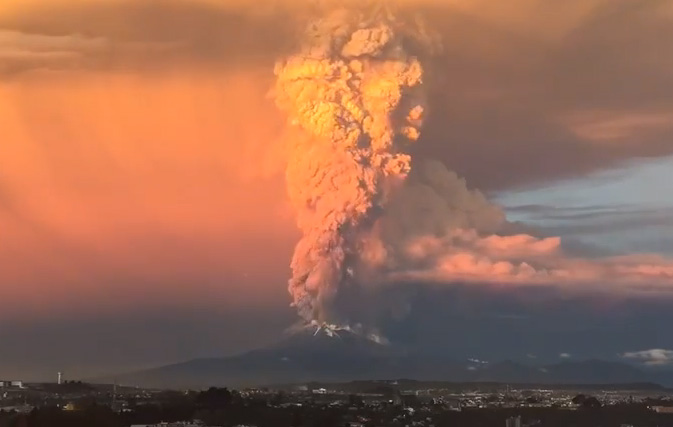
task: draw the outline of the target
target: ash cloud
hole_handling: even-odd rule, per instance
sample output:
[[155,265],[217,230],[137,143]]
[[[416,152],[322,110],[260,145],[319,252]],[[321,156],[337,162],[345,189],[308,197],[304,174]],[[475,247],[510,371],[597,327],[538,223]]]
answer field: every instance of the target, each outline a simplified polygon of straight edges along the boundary
[[525,286],[554,286],[568,293],[587,293],[600,292],[615,296],[621,295],[660,296],[670,295],[673,278],[673,260],[654,254],[583,257],[564,247],[561,238],[535,233],[507,220],[501,208],[491,203],[478,191],[469,189],[464,181],[437,162],[428,162],[420,165],[416,164],[404,188],[392,199],[388,209],[381,217],[365,259],[365,263],[387,281],[411,283],[428,282],[441,286],[447,284],[470,283],[488,288],[498,287],[513,288]]
[[[157,87],[167,77],[190,84],[165,83],[176,92],[169,97],[155,96],[154,108],[118,116],[129,105],[115,102],[114,118],[126,120],[134,126],[113,125],[120,138],[100,143],[101,153],[132,145],[136,158],[117,160],[119,169],[157,163],[164,166],[159,182],[170,176],[172,194],[203,183],[190,178],[203,162],[184,170],[163,159],[177,157],[166,146],[185,156],[209,143],[222,146],[212,157],[228,157],[220,170],[242,168],[254,176],[267,167],[275,178],[286,165],[290,194],[303,235],[294,264],[293,296],[305,320],[340,321],[336,291],[351,273],[377,291],[390,281],[453,282],[595,286],[614,281],[617,288],[653,284],[664,290],[671,276],[668,259],[603,259],[592,264],[564,252],[557,238],[533,235],[508,222],[502,211],[469,185],[486,191],[529,185],[608,167],[630,158],[671,153],[669,117],[673,69],[665,53],[672,26],[664,2],[600,1],[567,1],[563,7],[546,2],[513,1],[508,13],[483,7],[483,2],[399,1],[389,8],[346,5],[345,16],[332,16],[334,2],[245,2],[184,1],[12,2],[0,15],[0,27],[14,38],[1,48],[23,52],[24,58],[5,56],[8,71],[0,72],[1,89],[10,80],[22,122],[16,134],[29,133],[68,189],[85,181],[83,154],[79,165],[71,154],[111,135],[99,122],[74,120],[86,107],[74,106],[55,121],[21,98],[39,85],[60,84],[69,93],[79,75],[95,76],[94,92],[82,105],[107,92],[111,76],[124,72],[141,80],[114,90]],[[316,17],[332,34],[304,45],[306,34],[294,30],[315,22]],[[276,212],[277,205],[245,204],[252,191],[230,197],[234,209]],[[151,194],[162,184],[150,184],[142,166],[128,176],[128,188],[147,188]],[[201,91],[220,95],[247,115],[214,103],[193,103],[207,98]],[[27,75],[42,68],[62,70],[67,77],[58,81]],[[278,110],[260,100],[275,76]],[[47,91],[35,97],[49,114],[60,110]],[[278,127],[280,113],[288,115],[303,129],[300,133]],[[203,79],[193,69],[224,77],[206,88],[194,89]],[[218,107],[218,112],[186,114],[191,103]],[[167,211],[162,206],[182,199],[165,196],[145,216]],[[245,179],[227,172],[227,185],[247,189]],[[105,212],[110,223],[120,223],[113,209],[104,206],[91,212]],[[274,139],[285,131],[291,144],[279,151]],[[54,142],[46,134],[67,133],[72,140]],[[428,55],[421,48],[434,45],[439,38],[443,49]],[[146,122],[166,132],[138,132]],[[284,258],[288,251],[278,250],[263,257]],[[2,166],[5,174],[19,173],[8,163]],[[89,193],[80,205],[87,206],[96,198]],[[195,143],[172,141],[173,133]],[[139,141],[150,141],[154,148],[145,150]],[[422,125],[416,106],[424,107]],[[425,26],[416,25],[418,14],[424,18]],[[118,179],[117,168],[104,169]],[[127,94],[126,103],[142,97]],[[326,138],[333,143],[310,145]],[[261,158],[274,152],[270,162]],[[17,154],[8,149],[5,159]]]
[[379,10],[367,11],[337,7],[310,23],[298,53],[278,62],[275,71],[277,78],[275,92],[277,104],[302,131],[288,142],[288,164],[286,175],[289,196],[297,213],[297,221],[303,235],[295,250],[292,265],[293,275],[288,288],[300,315],[305,321],[321,324],[343,324],[338,313],[331,312],[333,301],[342,288],[355,281],[360,241],[386,206],[392,187],[402,182],[410,169],[411,157],[404,152],[406,143],[418,139],[424,114],[423,69],[420,60],[405,48],[405,40],[412,37],[413,26],[406,31],[394,28],[387,6]]
[[[334,6],[310,21],[297,53],[276,63],[276,104],[288,114],[290,123],[302,130],[288,142],[287,186],[303,236],[294,252],[289,290],[298,313],[308,323],[348,328],[354,319],[345,317],[336,302],[348,306],[343,295],[358,295],[357,289],[402,281],[414,282],[498,284],[507,286],[534,285],[562,286],[574,291],[587,287],[614,292],[669,292],[673,278],[673,262],[658,256],[618,257],[588,260],[565,254],[559,237],[539,237],[515,231],[517,226],[507,221],[502,211],[437,161],[412,161],[404,143],[421,137],[426,94],[433,91],[431,75],[439,73],[431,54],[440,43],[418,19],[413,26],[399,18],[400,10],[372,1],[372,9]],[[414,56],[408,46],[426,47]],[[415,167],[419,173],[408,176]]]

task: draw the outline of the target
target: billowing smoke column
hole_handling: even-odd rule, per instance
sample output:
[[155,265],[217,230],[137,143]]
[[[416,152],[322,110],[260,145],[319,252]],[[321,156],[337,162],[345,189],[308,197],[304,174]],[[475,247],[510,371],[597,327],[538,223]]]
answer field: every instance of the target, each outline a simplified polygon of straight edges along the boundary
[[422,58],[436,50],[439,41],[405,13],[403,22],[396,20],[385,2],[377,1],[368,14],[362,4],[354,8],[332,9],[309,23],[296,53],[276,63],[275,101],[298,131],[288,138],[287,188],[303,235],[294,252],[289,290],[295,307],[305,322],[329,329],[345,328],[376,335],[377,316],[403,315],[409,310],[404,292],[396,294],[405,284],[436,284],[441,286],[459,283],[500,286],[549,285],[572,291],[604,289],[611,294],[621,290],[639,294],[670,288],[673,278],[673,260],[650,256],[635,256],[586,259],[566,253],[559,237],[539,236],[522,225],[508,222],[503,211],[438,161],[415,159],[413,171],[407,149],[410,143],[418,139],[425,111]]
[[399,29],[383,7],[378,12],[369,14],[351,9],[333,10],[310,23],[297,53],[278,62],[275,69],[277,80],[275,91],[277,105],[301,131],[289,141],[289,157],[286,175],[289,196],[297,214],[298,225],[303,235],[294,252],[289,290],[300,316],[307,322],[322,325],[343,326],[347,323],[332,306],[341,289],[357,285],[357,269],[361,238],[369,232],[386,205],[391,189],[404,180],[410,169],[410,156],[404,152],[407,144],[419,137],[424,111],[423,68],[418,58],[407,50],[409,33]]

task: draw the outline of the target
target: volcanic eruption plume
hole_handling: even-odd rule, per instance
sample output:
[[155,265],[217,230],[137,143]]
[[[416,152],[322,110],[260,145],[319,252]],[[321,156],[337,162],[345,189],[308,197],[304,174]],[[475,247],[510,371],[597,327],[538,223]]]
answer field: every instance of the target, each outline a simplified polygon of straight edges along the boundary
[[[415,159],[413,172],[408,148],[419,139],[426,109],[428,70],[440,73],[441,62],[432,57],[440,43],[408,9],[396,14],[389,2],[365,2],[349,7],[330,7],[336,2],[324,1],[321,10],[300,35],[296,52],[276,62],[275,101],[297,131],[287,137],[287,189],[302,235],[294,251],[289,289],[293,303],[305,323],[333,329],[348,329],[364,322],[366,328],[372,327],[364,317],[377,317],[376,308],[404,314],[407,304],[392,295],[397,284],[443,284],[468,283],[521,286],[547,284],[577,290],[606,289],[611,293],[621,290],[641,292],[644,287],[659,286],[669,289],[673,275],[673,261],[654,257],[614,257],[586,259],[565,252],[559,237],[549,236],[507,221],[504,211],[436,160]],[[385,296],[377,285],[387,285]],[[437,84],[438,93],[447,90]]]
[[277,79],[275,91],[276,103],[301,131],[288,142],[289,153],[286,174],[288,193],[297,215],[297,222],[303,236],[296,246],[291,265],[292,277],[289,282],[289,291],[301,317],[308,323],[342,326],[348,323],[331,306],[341,289],[348,286],[358,286],[357,269],[360,240],[371,228],[387,203],[391,189],[405,179],[410,169],[410,156],[404,152],[407,144],[419,137],[425,106],[422,81],[424,72],[421,62],[408,46],[423,46],[424,42],[410,30],[396,23],[387,7],[367,11],[362,8],[331,9],[309,23],[296,53],[277,62],[275,72]]

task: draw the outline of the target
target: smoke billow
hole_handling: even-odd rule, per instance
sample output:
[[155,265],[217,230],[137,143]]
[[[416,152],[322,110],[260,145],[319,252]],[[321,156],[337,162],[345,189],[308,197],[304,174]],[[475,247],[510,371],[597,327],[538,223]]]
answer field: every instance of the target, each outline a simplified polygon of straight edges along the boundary
[[423,65],[407,46],[423,44],[410,42],[411,33],[400,28],[385,9],[369,11],[338,8],[310,22],[297,53],[278,62],[275,71],[277,82],[275,91],[277,104],[302,131],[289,144],[289,156],[286,174],[288,193],[297,214],[297,221],[303,235],[294,252],[289,290],[301,317],[307,321],[322,324],[341,324],[347,321],[330,308],[341,287],[357,286],[356,269],[362,236],[368,233],[388,202],[391,189],[405,179],[410,169],[411,157],[404,152],[408,143],[418,139],[424,114]]
[[492,203],[479,191],[469,189],[465,182],[439,162],[427,161],[415,165],[413,172],[379,219],[367,253],[369,266],[374,269],[377,283],[432,283],[444,285],[466,283],[494,286],[558,286],[569,292],[606,292],[610,294],[653,295],[670,292],[673,281],[673,261],[654,255],[634,255],[588,259],[576,256],[564,249],[560,238],[555,236],[543,236],[508,221],[502,209]]
[[[393,10],[380,3],[379,7],[330,8],[308,23],[295,53],[276,62],[275,102],[299,131],[288,138],[287,188],[302,235],[293,255],[289,291],[300,316],[308,323],[347,328],[355,321],[351,313],[364,304],[366,310],[376,310],[362,301],[360,290],[387,283],[418,282],[516,284],[592,284],[614,282],[640,286],[644,282],[670,284],[673,268],[666,260],[638,259],[605,259],[591,262],[565,255],[558,237],[542,238],[527,234],[506,219],[503,211],[438,162],[415,159],[412,172],[409,144],[419,139],[426,110],[427,72],[433,61],[428,61],[438,44],[419,21],[396,17]],[[348,308],[339,302],[345,298]]]

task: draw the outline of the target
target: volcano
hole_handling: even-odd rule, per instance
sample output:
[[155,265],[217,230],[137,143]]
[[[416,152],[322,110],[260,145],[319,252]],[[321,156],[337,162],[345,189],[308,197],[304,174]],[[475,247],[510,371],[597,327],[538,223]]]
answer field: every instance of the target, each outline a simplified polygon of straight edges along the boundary
[[305,329],[284,336],[282,340],[269,346],[226,358],[198,359],[116,377],[119,383],[156,387],[165,387],[198,388],[206,386],[225,386],[236,387],[252,385],[312,381],[337,381],[345,379],[369,379],[373,377],[384,377],[393,372],[400,361],[406,358],[405,353],[391,345],[384,344],[348,330]]
[[148,370],[96,380],[102,382],[157,388],[188,388],[199,389],[213,386],[238,388],[249,386],[319,382],[325,383],[364,380],[386,380],[406,378],[424,381],[477,382],[550,385],[555,384],[609,384],[647,382],[655,382],[671,385],[673,374],[644,372],[628,364],[596,360],[560,363],[542,366],[532,366],[511,361],[489,363],[470,360],[457,360],[443,355],[412,352],[391,344],[385,344],[348,330],[306,328],[286,335],[279,341],[269,346],[230,357],[198,359]]

